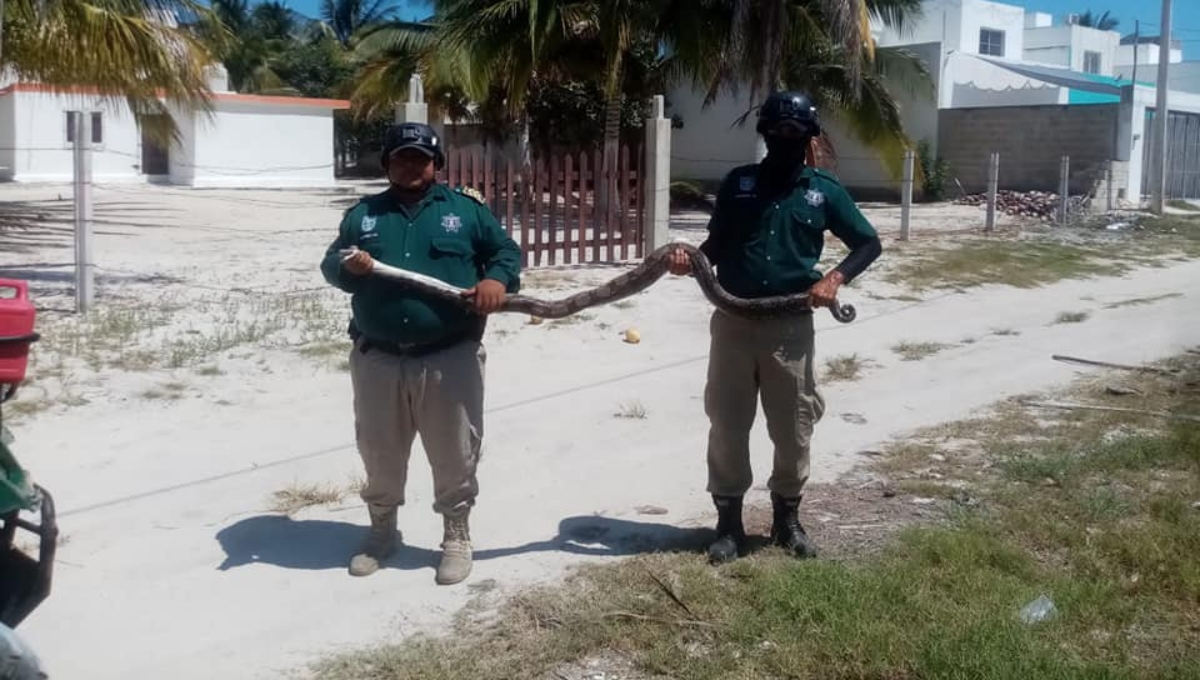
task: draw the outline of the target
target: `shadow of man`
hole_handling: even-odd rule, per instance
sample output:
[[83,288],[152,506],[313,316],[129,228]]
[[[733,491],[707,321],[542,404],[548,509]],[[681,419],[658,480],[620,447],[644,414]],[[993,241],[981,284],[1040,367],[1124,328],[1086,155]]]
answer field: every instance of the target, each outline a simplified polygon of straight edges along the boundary
[[[351,556],[358,549],[367,529],[363,526],[346,522],[323,520],[295,520],[281,515],[260,515],[243,519],[217,532],[216,538],[227,556],[218,568],[223,571],[256,563],[303,570],[345,569]],[[590,556],[628,556],[658,552],[701,552],[716,535],[711,528],[683,527],[598,516],[572,516],[560,521],[557,535],[549,539],[512,547],[476,550],[473,559],[480,561],[541,552],[560,552]],[[401,543],[384,567],[402,570],[435,569],[440,559],[440,551]]]

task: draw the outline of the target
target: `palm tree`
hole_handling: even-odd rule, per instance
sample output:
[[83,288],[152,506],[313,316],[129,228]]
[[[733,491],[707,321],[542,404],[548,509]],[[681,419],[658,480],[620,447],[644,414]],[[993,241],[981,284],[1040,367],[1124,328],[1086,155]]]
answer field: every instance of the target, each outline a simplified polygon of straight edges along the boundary
[[[921,0],[727,0],[729,29],[726,40],[716,50],[710,66],[694,65],[692,70],[708,74],[706,102],[712,103],[722,90],[736,95],[747,84],[751,101],[759,101],[765,93],[785,86],[811,88],[818,74],[837,74],[836,84],[826,83],[823,97],[844,114],[861,117],[848,125],[860,139],[890,157],[899,145],[908,145],[900,129],[892,126],[890,135],[870,126],[890,119],[886,112],[878,107],[895,107],[895,102],[886,90],[864,91],[866,83],[882,88],[884,82],[876,77],[888,64],[875,64],[881,52],[875,48],[870,25],[872,19],[898,30],[920,13]],[[760,161],[766,153],[763,141],[758,139],[757,157]],[[900,57],[894,52],[889,64],[894,68]],[[922,74],[909,70],[919,81]]]
[[65,89],[90,88],[113,100],[124,100],[150,135],[164,144],[179,133],[172,117],[166,114],[168,105],[211,113],[208,70],[216,61],[211,45],[222,45],[228,37],[209,9],[191,0],[57,0],[49,3],[36,0],[5,0],[0,69],[8,69],[19,78]]
[[223,26],[235,38],[226,44],[220,55],[228,73],[231,87],[237,92],[252,93],[293,94],[273,67],[273,63],[288,47],[291,37],[288,32],[291,28],[285,15],[276,14],[274,6],[264,4],[252,8],[249,0],[212,0],[213,10]]
[[1119,25],[1119,20],[1111,16],[1109,11],[1105,11],[1100,14],[1095,14],[1089,9],[1078,17],[1076,24],[1080,26],[1093,28],[1106,31],[1113,30]]
[[392,20],[397,10],[397,6],[388,0],[322,0],[321,9],[321,16],[325,23],[327,30],[347,49],[352,48],[359,33],[364,30]]

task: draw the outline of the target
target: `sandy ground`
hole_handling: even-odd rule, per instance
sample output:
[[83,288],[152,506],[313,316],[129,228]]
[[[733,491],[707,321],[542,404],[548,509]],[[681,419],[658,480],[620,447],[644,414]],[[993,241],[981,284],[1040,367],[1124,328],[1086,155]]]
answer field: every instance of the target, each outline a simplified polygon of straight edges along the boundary
[[[324,285],[316,265],[356,187],[326,192],[191,191],[160,187],[96,189],[96,264],[103,320],[81,325],[71,318],[70,194],[58,187],[0,187],[0,199],[27,217],[0,230],[0,276],[34,279],[46,342],[39,348],[30,384],[17,400],[29,404],[13,425],[17,456],[57,498],[63,536],[53,595],[20,629],[56,679],[276,678],[327,652],[439,630],[474,596],[554,578],[576,562],[631,554],[655,546],[702,541],[710,520],[705,485],[706,424],[702,406],[710,307],[690,278],[666,278],[627,305],[591,310],[569,322],[529,325],[520,315],[499,315],[490,324],[482,491],[472,520],[478,561],[468,583],[447,589],[433,584],[441,526],[431,509],[429,469],[418,444],[412,458],[409,503],[400,516],[406,545],[384,571],[364,580],[344,571],[366,523],[365,510],[351,489],[362,474],[353,443],[349,382],[341,346],[347,299]],[[1179,352],[1200,342],[1200,262],[1174,262],[1119,278],[1064,282],[1032,291],[997,287],[927,293],[920,301],[891,299],[899,292],[868,276],[844,297],[859,307],[859,320],[846,326],[819,314],[819,359],[854,353],[873,362],[860,381],[824,386],[829,409],[814,441],[813,481],[828,482],[849,471],[871,450],[912,429],[961,417],[1006,397],[1061,384],[1081,370],[1049,359],[1054,352],[1135,364]],[[867,208],[885,237],[885,259],[982,224],[978,207],[918,206],[914,212],[915,243],[896,249],[897,207]],[[529,273],[529,292],[555,297],[618,274],[619,266]],[[341,501],[287,515],[271,510],[272,493],[313,482],[347,490]],[[900,341],[941,342],[951,347],[923,361],[902,362],[890,348]],[[769,473],[770,445],[760,416],[753,437],[756,485]],[[697,243],[703,237],[703,217],[678,217],[674,235]],[[1152,304],[1108,309],[1108,302],[1172,294]],[[1083,323],[1053,324],[1066,310],[1092,313]],[[621,332],[633,326],[642,333],[641,344],[622,343]]]

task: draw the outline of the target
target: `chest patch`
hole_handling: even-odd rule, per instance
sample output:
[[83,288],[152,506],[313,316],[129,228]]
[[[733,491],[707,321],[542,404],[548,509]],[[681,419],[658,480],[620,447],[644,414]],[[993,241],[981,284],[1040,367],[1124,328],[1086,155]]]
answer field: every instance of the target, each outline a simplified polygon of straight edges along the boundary
[[743,193],[753,192],[756,185],[756,178],[752,176],[744,176],[739,178],[738,186],[738,190]]
[[371,232],[375,230],[377,222],[377,218],[370,215],[364,215],[361,222],[361,231],[365,233]]
[[447,233],[456,233],[460,231],[461,227],[461,218],[454,214],[448,214],[442,217],[441,225]]
[[805,194],[805,199],[810,206],[817,207],[823,204],[825,200],[823,193],[815,189],[810,189]]

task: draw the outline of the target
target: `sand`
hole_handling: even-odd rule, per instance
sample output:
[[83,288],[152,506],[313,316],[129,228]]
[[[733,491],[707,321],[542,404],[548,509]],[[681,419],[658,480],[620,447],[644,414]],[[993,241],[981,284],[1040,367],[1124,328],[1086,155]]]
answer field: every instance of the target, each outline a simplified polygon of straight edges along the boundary
[[[0,187],[0,201],[24,201],[32,217],[27,229],[0,230],[0,276],[33,279],[43,333],[58,333],[44,344],[19,401],[39,405],[13,422],[16,454],[58,501],[63,538],[52,596],[20,629],[55,679],[270,678],[298,668],[322,654],[445,629],[453,614],[481,590],[507,591],[556,578],[580,561],[614,559],[711,521],[705,470],[706,423],[702,403],[710,308],[692,279],[668,277],[626,305],[591,310],[569,322],[531,325],[520,315],[498,315],[489,325],[485,430],[478,505],[472,519],[477,562],[468,582],[449,588],[433,584],[441,524],[431,510],[429,469],[418,443],[413,453],[408,504],[400,513],[405,546],[383,571],[363,580],[347,576],[345,564],[365,531],[366,514],[353,489],[362,472],[355,450],[348,374],[340,369],[347,297],[325,286],[316,267],[348,201],[373,185],[349,183],[342,192],[194,191],[165,187],[99,187],[95,193],[99,306],[122,311],[65,344],[71,329],[69,199],[63,187]],[[885,299],[898,292],[869,275],[844,297],[859,308],[859,320],[845,326],[818,314],[818,360],[851,353],[872,361],[860,380],[823,385],[829,411],[815,433],[813,481],[833,482],[873,450],[913,429],[962,417],[1005,398],[1062,384],[1087,369],[1050,360],[1055,352],[1126,363],[1148,362],[1197,345],[1200,263],[1174,261],[1119,277],[1063,282],[1030,291],[1001,286],[925,293],[920,301]],[[918,206],[909,251],[981,225],[982,210],[959,206]],[[612,266],[541,271],[528,275],[530,290],[555,297],[622,272]],[[285,515],[270,509],[273,492],[308,484],[331,485],[345,492],[341,501]],[[760,413],[752,439],[756,500],[765,499],[771,449]],[[945,343],[949,347],[921,361],[903,361],[890,348],[901,341]],[[885,238],[885,259],[894,251],[898,208],[868,207]],[[673,236],[696,243],[703,235],[703,216],[678,215]],[[1110,308],[1109,302],[1174,294],[1148,304]],[[1091,313],[1082,323],[1054,324],[1065,310]],[[622,342],[627,328],[640,330],[640,344]]]

